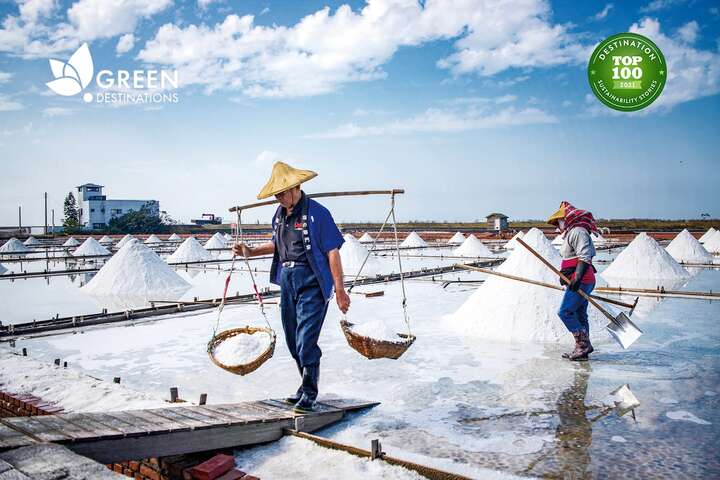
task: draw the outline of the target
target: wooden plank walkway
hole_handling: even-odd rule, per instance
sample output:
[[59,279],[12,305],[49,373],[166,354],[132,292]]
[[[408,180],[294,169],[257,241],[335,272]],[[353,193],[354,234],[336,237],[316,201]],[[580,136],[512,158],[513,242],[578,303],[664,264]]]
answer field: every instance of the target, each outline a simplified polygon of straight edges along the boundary
[[276,399],[230,404],[195,406],[179,406],[155,409],[121,411],[101,413],[72,413],[44,416],[0,418],[0,452],[39,443],[58,443],[75,452],[104,464],[132,460],[259,444],[277,440],[283,436],[283,429],[295,428],[297,417],[302,417],[302,431],[312,432],[342,420],[347,413],[377,406],[378,402],[336,398],[322,398],[317,412],[302,415],[294,413],[290,404]]

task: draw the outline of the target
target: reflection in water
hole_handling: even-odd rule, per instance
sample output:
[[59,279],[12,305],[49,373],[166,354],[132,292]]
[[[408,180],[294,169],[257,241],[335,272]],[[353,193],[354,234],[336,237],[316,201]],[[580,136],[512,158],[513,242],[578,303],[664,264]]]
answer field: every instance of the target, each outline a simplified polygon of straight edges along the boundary
[[559,470],[565,478],[581,479],[590,478],[592,473],[588,471],[590,463],[590,455],[588,450],[592,442],[592,423],[588,418],[587,413],[590,408],[585,405],[588,381],[591,368],[589,364],[580,364],[575,371],[574,378],[572,385],[561,393],[557,401],[557,410],[559,418],[559,423],[556,429],[556,438],[557,448],[555,456]]

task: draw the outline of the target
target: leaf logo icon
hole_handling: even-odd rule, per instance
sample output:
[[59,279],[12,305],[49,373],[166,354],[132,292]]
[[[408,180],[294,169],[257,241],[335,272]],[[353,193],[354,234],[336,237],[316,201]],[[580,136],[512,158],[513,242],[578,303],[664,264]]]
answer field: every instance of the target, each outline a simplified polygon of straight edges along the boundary
[[87,43],[83,43],[75,52],[66,63],[62,61],[54,59],[49,60],[50,67],[55,80],[45,83],[54,93],[64,96],[72,96],[78,94],[89,84],[92,79],[94,71],[93,61]]

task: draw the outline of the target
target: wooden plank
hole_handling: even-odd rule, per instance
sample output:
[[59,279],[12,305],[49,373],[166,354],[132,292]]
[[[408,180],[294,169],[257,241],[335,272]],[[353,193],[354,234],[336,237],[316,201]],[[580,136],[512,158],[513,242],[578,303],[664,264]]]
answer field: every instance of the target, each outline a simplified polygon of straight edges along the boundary
[[31,480],[31,478],[22,473],[15,469],[12,465],[8,463],[3,460],[0,460],[0,480]]
[[64,441],[68,441],[72,440],[72,437],[63,433],[52,430],[46,425],[41,424],[34,420],[40,417],[13,417],[3,419],[3,422],[15,429],[24,432],[41,440],[47,442]]
[[292,419],[285,419],[272,422],[239,425],[216,428],[201,429],[190,431],[178,431],[117,439],[67,443],[66,447],[81,455],[86,456],[104,464],[131,460],[141,458],[158,457],[219,449],[230,448],[269,442],[280,439],[283,435],[283,429],[293,427]]
[[231,414],[227,412],[223,412],[212,408],[212,406],[205,405],[194,408],[194,411],[203,413],[207,415],[215,418],[219,421],[229,425],[242,424],[248,423],[250,419],[248,414],[243,418],[241,411],[234,414]]
[[352,411],[374,407],[380,405],[380,402],[375,402],[356,399],[347,399],[332,397],[325,398],[321,396],[317,401],[323,404],[347,411]]
[[73,423],[64,420],[58,415],[49,415],[47,416],[42,416],[32,417],[35,421],[44,426],[50,431],[50,430],[61,433],[69,437],[73,440],[92,438],[97,436],[94,432],[84,429]]
[[284,409],[290,413],[294,416],[309,416],[326,413],[335,412],[339,410],[333,406],[321,403],[316,403],[316,408],[314,412],[306,413],[297,413],[293,411],[294,405],[287,402],[281,399],[268,399],[261,402],[265,405],[275,408],[280,408]]
[[205,411],[203,411],[196,407],[180,407],[172,409],[174,412],[198,421],[201,421],[209,425],[220,426],[231,424],[233,422],[228,422],[228,417],[220,418],[220,415],[212,415]]
[[30,437],[19,432],[5,425],[0,423],[0,451],[36,443],[36,441]]
[[177,424],[186,426],[192,430],[196,429],[209,428],[221,426],[214,422],[209,422],[205,420],[200,420],[192,418],[177,412],[175,408],[168,408],[166,409],[157,409],[149,410],[148,412],[170,420],[177,423]]
[[93,418],[97,421],[112,428],[123,432],[125,436],[132,435],[142,435],[147,433],[147,430],[143,427],[139,425],[127,422],[127,417],[122,416],[118,417],[112,413],[93,413]]
[[111,415],[125,422],[136,426],[141,429],[146,433],[157,433],[168,432],[172,430],[172,426],[160,423],[160,419],[154,416],[149,419],[147,417],[141,410],[130,410],[132,411],[118,412],[112,412]]
[[[147,423],[151,425],[149,432],[161,430],[166,431],[184,431],[191,430],[191,426],[159,415],[153,414],[153,409],[149,410],[136,410],[125,412],[143,420]],[[152,426],[157,426],[157,430],[156,428]]]
[[95,433],[96,437],[111,438],[125,436],[125,432],[119,429],[113,428],[107,424],[98,421],[97,414],[69,413],[71,414],[62,414],[62,419],[66,421],[71,422]]
[[258,423],[277,420],[278,419],[287,419],[293,417],[286,412],[282,412],[278,410],[272,410],[261,405],[256,405],[254,401],[241,404],[224,404],[207,406],[212,409],[224,413],[242,418],[247,418],[248,423]]

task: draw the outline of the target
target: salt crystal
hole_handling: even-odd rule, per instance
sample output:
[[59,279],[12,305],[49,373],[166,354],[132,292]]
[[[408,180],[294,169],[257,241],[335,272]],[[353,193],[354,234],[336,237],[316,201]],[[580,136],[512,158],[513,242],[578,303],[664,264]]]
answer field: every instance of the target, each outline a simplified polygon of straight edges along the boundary
[[371,255],[365,262],[369,250],[350,234],[344,235],[345,242],[340,249],[340,255],[344,273],[347,274],[356,275],[365,261],[361,274],[366,275],[371,275],[375,274],[380,270],[377,258]]
[[686,421],[694,423],[701,425],[711,425],[711,422],[704,420],[689,412],[685,411],[670,411],[665,413],[667,417],[673,420],[677,420]]
[[715,254],[720,252],[720,230],[717,230],[705,240],[704,247],[708,252]]
[[465,239],[460,247],[456,248],[453,252],[454,256],[469,257],[492,257],[493,255],[492,251],[475,236],[471,234]]
[[261,354],[267,350],[271,342],[271,336],[264,332],[258,332],[253,334],[242,333],[233,336],[223,341],[214,348],[213,355],[218,361],[224,365],[231,366],[243,365],[251,362],[259,358]]
[[218,232],[211,237],[205,244],[204,247],[207,249],[223,249],[227,247],[225,239],[222,235]]
[[191,236],[184,241],[177,249],[174,253],[167,258],[167,263],[176,263],[191,262],[208,261],[213,259],[211,253],[206,250],[195,238]]
[[689,273],[666,251],[651,237],[643,231],[633,240],[601,274],[609,283],[621,285],[624,280],[650,280],[661,285],[670,284],[676,285],[681,281],[690,277]]
[[367,232],[365,232],[359,239],[360,242],[363,243],[373,243],[374,241],[373,237]]
[[143,242],[146,244],[159,244],[163,242],[157,235],[153,234],[152,234]]
[[89,237],[71,254],[76,257],[81,256],[108,255],[111,253],[108,250],[92,237]]
[[30,251],[25,245],[16,238],[13,237],[7,241],[0,249],[0,253],[26,253]]
[[714,258],[688,230],[685,229],[677,235],[665,249],[676,261],[686,263],[712,263]]
[[135,239],[135,237],[129,234],[126,234],[118,243],[116,246],[117,249],[120,249],[126,245],[129,241]]
[[177,233],[173,233],[167,240],[169,242],[178,242],[182,241],[182,239]]
[[460,232],[456,232],[447,242],[449,244],[457,245],[461,245],[465,240],[465,239],[464,235]]
[[712,227],[702,235],[698,240],[701,243],[705,243],[710,237],[714,235],[714,233],[718,231],[713,227]]
[[424,247],[428,245],[416,232],[411,232],[405,239],[401,244],[402,247]]
[[34,237],[32,236],[31,236],[27,238],[24,243],[25,246],[36,246],[41,245],[41,242]]
[[71,236],[64,242],[62,246],[67,247],[75,247],[81,244],[80,243],[78,240]]
[[101,244],[111,244],[114,242],[112,238],[106,235],[99,240],[100,245]]
[[520,231],[517,233],[506,243],[505,248],[507,250],[512,250],[516,248],[519,244],[516,239],[518,238],[523,239],[525,234],[523,231]]
[[377,319],[359,324],[353,324],[352,330],[359,335],[369,338],[397,343],[403,343],[404,341],[400,336],[387,325],[385,321],[381,319]]

